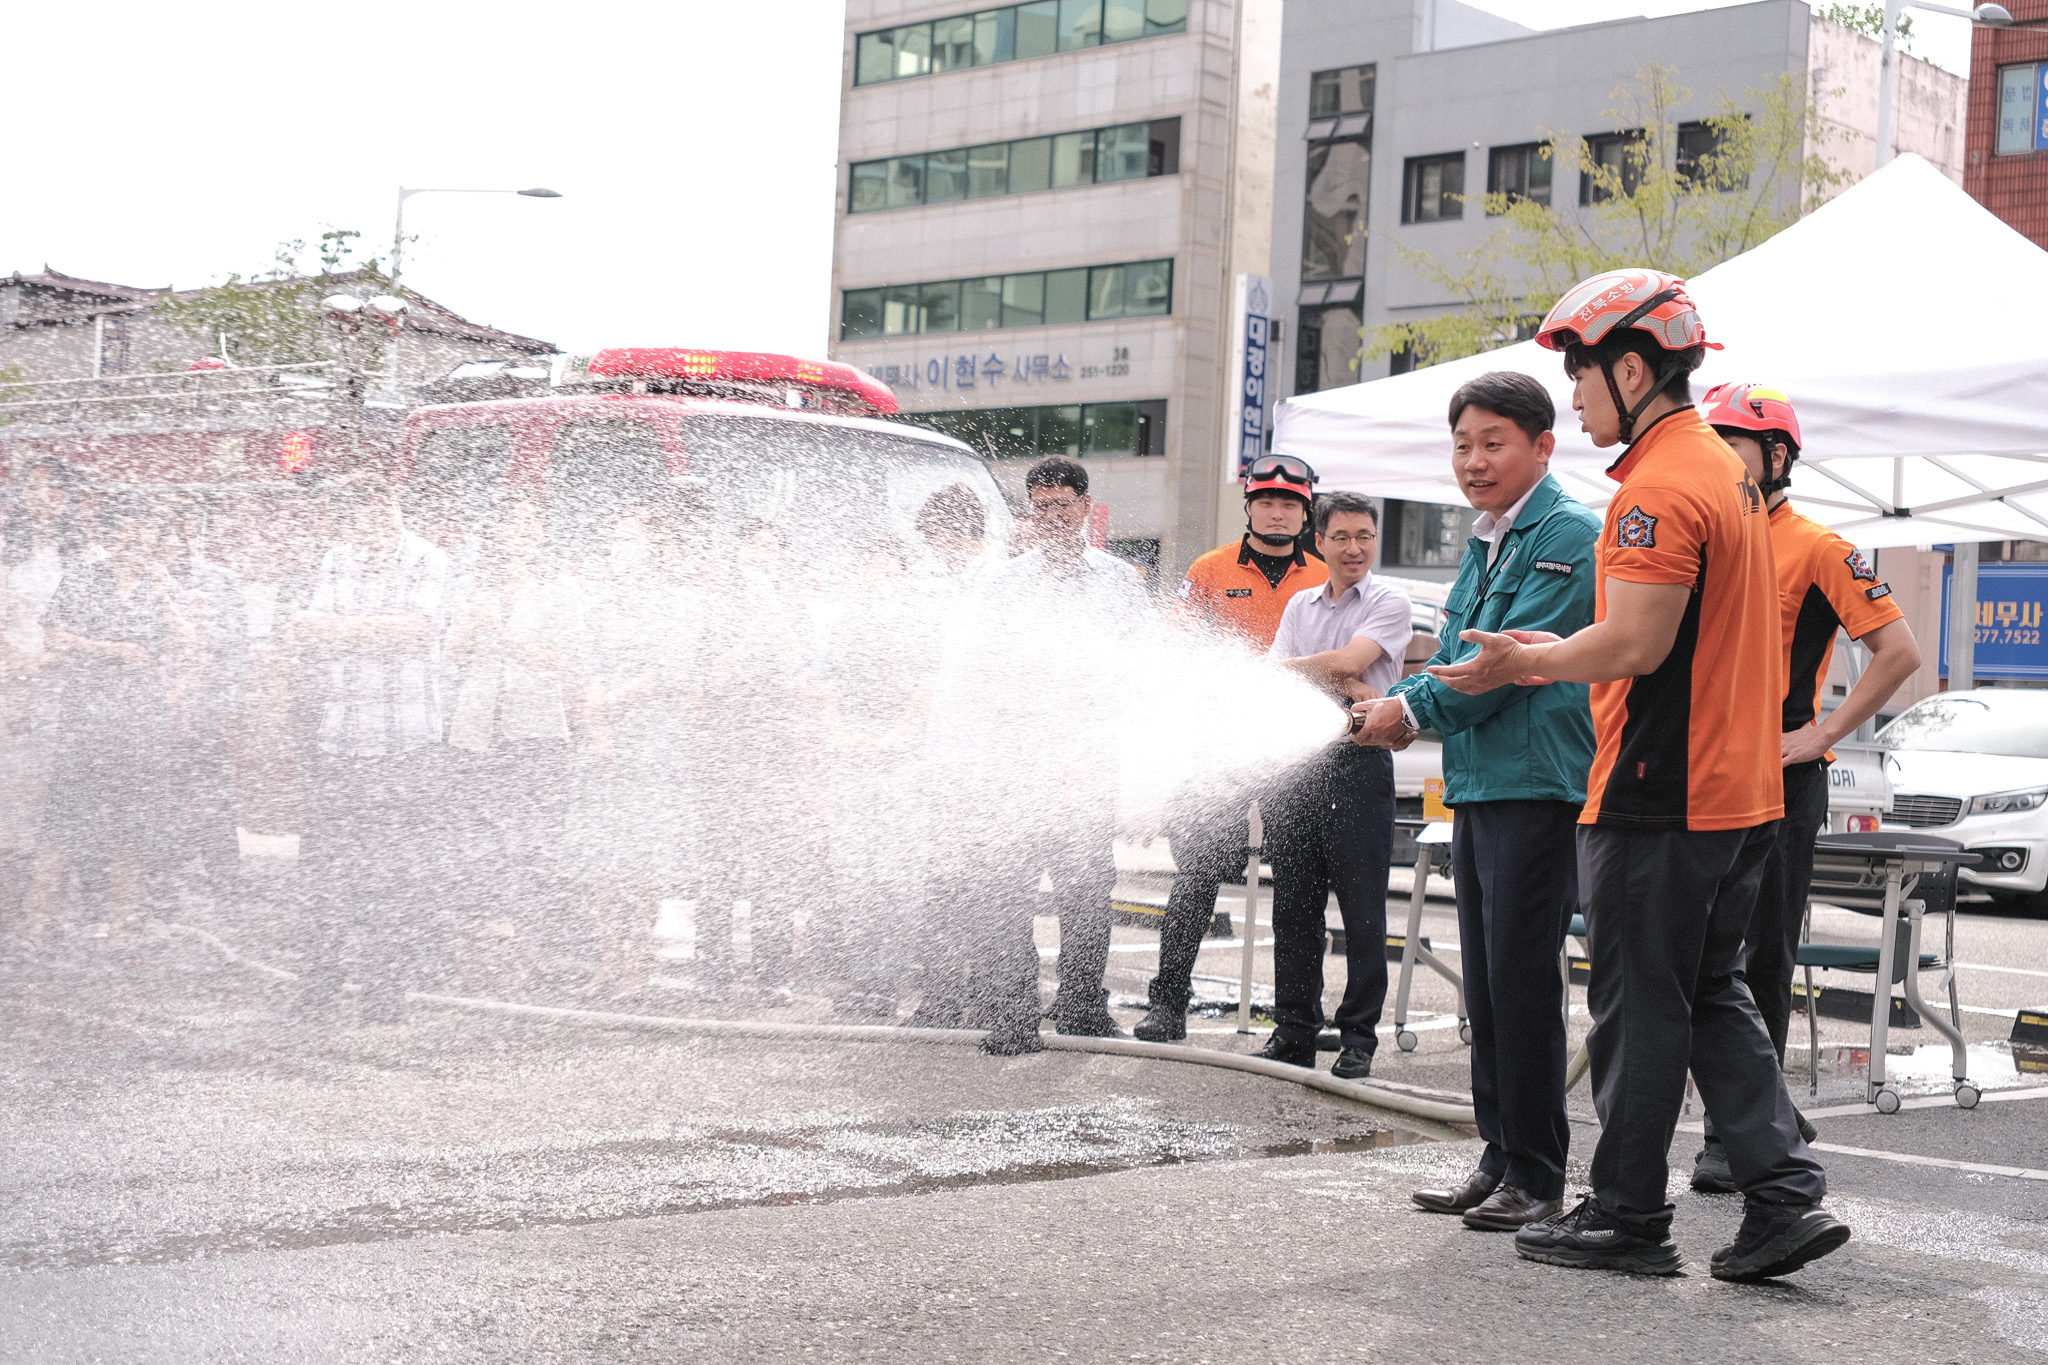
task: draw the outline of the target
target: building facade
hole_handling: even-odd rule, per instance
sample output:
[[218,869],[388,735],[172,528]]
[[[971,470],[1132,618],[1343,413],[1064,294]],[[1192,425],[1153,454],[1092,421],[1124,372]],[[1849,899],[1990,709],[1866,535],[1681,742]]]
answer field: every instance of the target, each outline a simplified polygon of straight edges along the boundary
[[847,8],[830,354],[889,383],[907,418],[951,432],[985,454],[1014,497],[1030,458],[1073,454],[1090,470],[1092,493],[1109,508],[1111,547],[1138,563],[1176,570],[1213,545],[1228,489],[1224,423],[1229,315],[1237,274],[1265,275],[1270,252],[1274,95],[1280,48],[1279,0],[1042,0],[971,12],[944,0],[850,0]]
[[[1486,215],[1481,196],[1500,190],[1569,209],[1594,197],[1574,154],[1549,154],[1556,133],[1580,136],[1598,160],[1618,158],[1635,129],[1615,126],[1616,95],[1649,61],[1674,70],[1673,82],[1691,95],[1671,112],[1682,157],[1727,93],[1741,103],[1778,86],[1782,75],[1801,75],[1838,133],[1825,150],[1835,164],[1856,176],[1873,169],[1879,44],[1816,16],[1801,0],[1783,0],[1535,33],[1450,0],[1290,0],[1282,57],[1273,264],[1276,315],[1293,335],[1277,346],[1278,393],[1306,393],[1405,369],[1400,353],[1365,358],[1360,331],[1455,310],[1459,302],[1402,252],[1422,253],[1455,269],[1461,254],[1478,249],[1500,224]],[[1902,56],[1897,122],[1899,150],[1919,152],[1960,181],[1963,174],[1964,80],[1914,58]],[[1470,509],[1397,503],[1389,505],[1382,560],[1396,573],[1425,578],[1452,574],[1472,519]],[[1789,206],[1799,189],[1789,183],[1781,190]]]
[[1977,26],[1973,32],[1965,189],[1980,203],[2038,245],[2048,249],[2048,0],[2010,0],[2007,7],[2021,26],[2003,30]]
[[[117,378],[184,371],[200,360],[222,357],[239,364],[256,363],[248,354],[239,354],[237,337],[203,336],[165,322],[159,312],[165,303],[193,297],[203,291],[142,288],[73,277],[48,269],[0,278],[0,381],[35,382]],[[554,354],[551,343],[474,323],[409,289],[404,292],[409,306],[398,348],[397,387],[405,393],[444,377],[459,364],[486,359],[516,359]],[[328,278],[328,285],[344,293],[382,292],[382,280],[345,273]],[[307,291],[302,303],[308,313],[318,310],[317,291]]]

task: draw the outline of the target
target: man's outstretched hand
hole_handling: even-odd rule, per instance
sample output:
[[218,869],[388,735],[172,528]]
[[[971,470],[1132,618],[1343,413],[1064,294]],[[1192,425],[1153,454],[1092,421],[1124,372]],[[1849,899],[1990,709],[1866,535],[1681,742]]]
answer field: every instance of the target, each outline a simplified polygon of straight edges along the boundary
[[1527,672],[1527,652],[1525,646],[1558,641],[1561,637],[1550,632],[1515,630],[1498,633],[1466,629],[1460,633],[1460,640],[1481,645],[1478,652],[1454,664],[1433,666],[1427,670],[1446,685],[1465,694],[1479,695],[1510,684],[1532,686],[1548,684],[1552,679]]

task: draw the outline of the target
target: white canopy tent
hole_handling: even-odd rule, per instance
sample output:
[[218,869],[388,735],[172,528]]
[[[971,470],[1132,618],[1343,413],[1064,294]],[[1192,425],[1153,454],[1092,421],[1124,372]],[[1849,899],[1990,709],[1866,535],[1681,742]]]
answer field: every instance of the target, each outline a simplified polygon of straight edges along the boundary
[[[1988,212],[1922,158],[1906,154],[1758,247],[1688,282],[1712,340],[1721,342],[1695,377],[1695,393],[1726,379],[1767,383],[1788,393],[1799,414],[1805,443],[1792,491],[1795,504],[1861,547],[1926,546],[1942,542],[2048,538],[2048,255]],[[1558,445],[1551,467],[1572,494],[1599,508],[1614,486],[1602,471],[1621,451],[1598,452],[1576,426],[1559,355],[1526,342],[1412,373],[1284,400],[1278,408],[1275,449],[1314,463],[1324,487],[1411,500],[1462,504],[1448,459],[1447,401],[1467,378],[1496,369],[1520,370],[1545,381],[1559,406]]]

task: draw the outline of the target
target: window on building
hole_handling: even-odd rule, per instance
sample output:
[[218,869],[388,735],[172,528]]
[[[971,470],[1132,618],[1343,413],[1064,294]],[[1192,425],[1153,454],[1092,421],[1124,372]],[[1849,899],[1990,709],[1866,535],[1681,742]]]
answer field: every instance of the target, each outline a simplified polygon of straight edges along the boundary
[[1676,130],[1675,171],[1681,183],[1691,187],[1701,187],[1717,175],[1727,181],[1716,188],[1737,189],[1747,185],[1746,174],[1728,180],[1730,168],[1713,166],[1711,159],[1723,150],[1726,134],[1722,129],[1705,122],[1680,123]]
[[955,437],[993,459],[1034,459],[1049,455],[1116,457],[1149,457],[1165,455],[1166,401],[1165,400],[993,408],[902,414],[900,419]]
[[1325,280],[1363,276],[1371,159],[1370,136],[1311,143],[1309,147],[1305,196],[1302,280]]
[[2001,67],[1998,73],[1998,119],[1994,147],[1995,155],[2018,155],[2048,149],[2048,62]]
[[1186,31],[1188,0],[1032,0],[1022,3],[860,34],[856,40],[855,85],[868,85]]
[[1357,362],[1361,346],[1362,315],[1355,304],[1300,309],[1297,322],[1295,364],[1295,393],[1300,394],[1351,384],[1358,380]]
[[1468,507],[1387,499],[1384,505],[1384,524],[1381,545],[1383,563],[1389,567],[1450,568],[1458,565],[1479,513]]
[[1410,158],[1405,162],[1402,222],[1408,224],[1461,219],[1463,206],[1464,154],[1460,152],[1437,156]]
[[123,374],[126,370],[128,359],[128,337],[125,317],[113,314],[102,314],[98,320],[99,333],[98,346],[97,374],[102,376]]
[[1376,68],[1370,64],[1314,73],[1311,79],[1310,118],[1315,119],[1337,117],[1346,114],[1371,113],[1374,106]]
[[842,295],[842,341],[925,333],[986,330],[1164,315],[1172,313],[1173,263],[1170,259],[1041,272],[1023,272],[958,280],[847,290]]
[[1551,201],[1553,156],[1551,146],[1545,142],[1492,148],[1489,154],[1487,191],[1489,195],[1506,195],[1510,202],[1525,201],[1547,206]]
[[1579,201],[1582,206],[1604,203],[1615,197],[1617,189],[1622,196],[1633,195],[1640,182],[1648,147],[1644,131],[1638,129],[1586,137],[1586,147],[1593,169],[1580,175]]
[[1083,130],[1059,135],[855,163],[850,170],[848,210],[849,214],[1172,174],[1179,171],[1180,121],[1178,117]]

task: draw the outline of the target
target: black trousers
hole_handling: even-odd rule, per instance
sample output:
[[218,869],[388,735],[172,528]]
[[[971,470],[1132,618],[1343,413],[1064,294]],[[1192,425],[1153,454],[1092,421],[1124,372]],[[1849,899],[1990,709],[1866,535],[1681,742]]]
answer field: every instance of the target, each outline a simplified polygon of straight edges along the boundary
[[1487,1143],[1479,1169],[1542,1200],[1563,1197],[1569,1134],[1565,1105],[1566,1035],[1558,958],[1577,899],[1577,805],[1560,801],[1508,800],[1464,804],[1456,809],[1452,846],[1464,986],[1473,1039],[1471,1058],[1472,1090],[1479,1131]]
[[1169,815],[1168,837],[1176,870],[1161,928],[1158,972],[1147,992],[1152,1009],[1185,1014],[1192,996],[1191,975],[1202,943],[1213,921],[1221,883],[1241,878],[1247,862],[1249,835],[1247,807],[1260,793],[1254,784],[1227,792],[1189,789],[1178,794]]
[[1388,750],[1363,748],[1346,740],[1328,746],[1275,786],[1269,816],[1262,800],[1262,821],[1274,877],[1275,1033],[1283,1042],[1312,1045],[1323,1027],[1323,963],[1327,899],[1334,890],[1347,939],[1347,984],[1334,1020],[1344,1046],[1374,1051],[1388,980],[1385,952],[1386,902],[1394,816],[1393,763]]
[[443,965],[460,911],[458,890],[468,873],[454,853],[447,750],[438,744],[406,754],[375,758],[315,757],[307,769],[305,818],[298,872],[307,891],[308,933],[299,989],[308,1002],[332,999],[350,978],[362,985],[366,1003],[396,1004],[424,972]]
[[1744,974],[1775,1051],[1782,1060],[1788,1032],[1795,961],[1812,875],[1815,836],[1827,818],[1829,765],[1825,759],[1783,769],[1785,815],[1766,861],[1756,903],[1746,932]]
[[1006,1029],[1035,1028],[1042,1011],[1039,995],[1039,960],[1033,929],[1041,873],[1051,879],[1060,929],[1057,1006],[1059,1020],[1093,1019],[1106,1010],[1107,991],[1104,985],[1112,929],[1110,905],[1115,879],[1113,818],[1045,830],[1034,837],[1009,836],[973,851],[970,870],[933,888],[939,905],[952,907],[961,953],[927,997],[978,1007],[976,1013]]
[[1741,971],[1743,939],[1777,828],[1776,821],[1742,830],[1645,832],[1586,825],[1579,829],[1579,884],[1591,958],[1589,1047],[1595,1101],[1602,1125],[1591,1169],[1594,1195],[1631,1231],[1659,1237],[1674,1213],[1666,1197],[1667,1160],[1689,1068],[1726,1148],[1735,1181],[1749,1199],[1770,1203],[1816,1202],[1826,1193],[1825,1173],[1799,1133],[1779,1062]]

